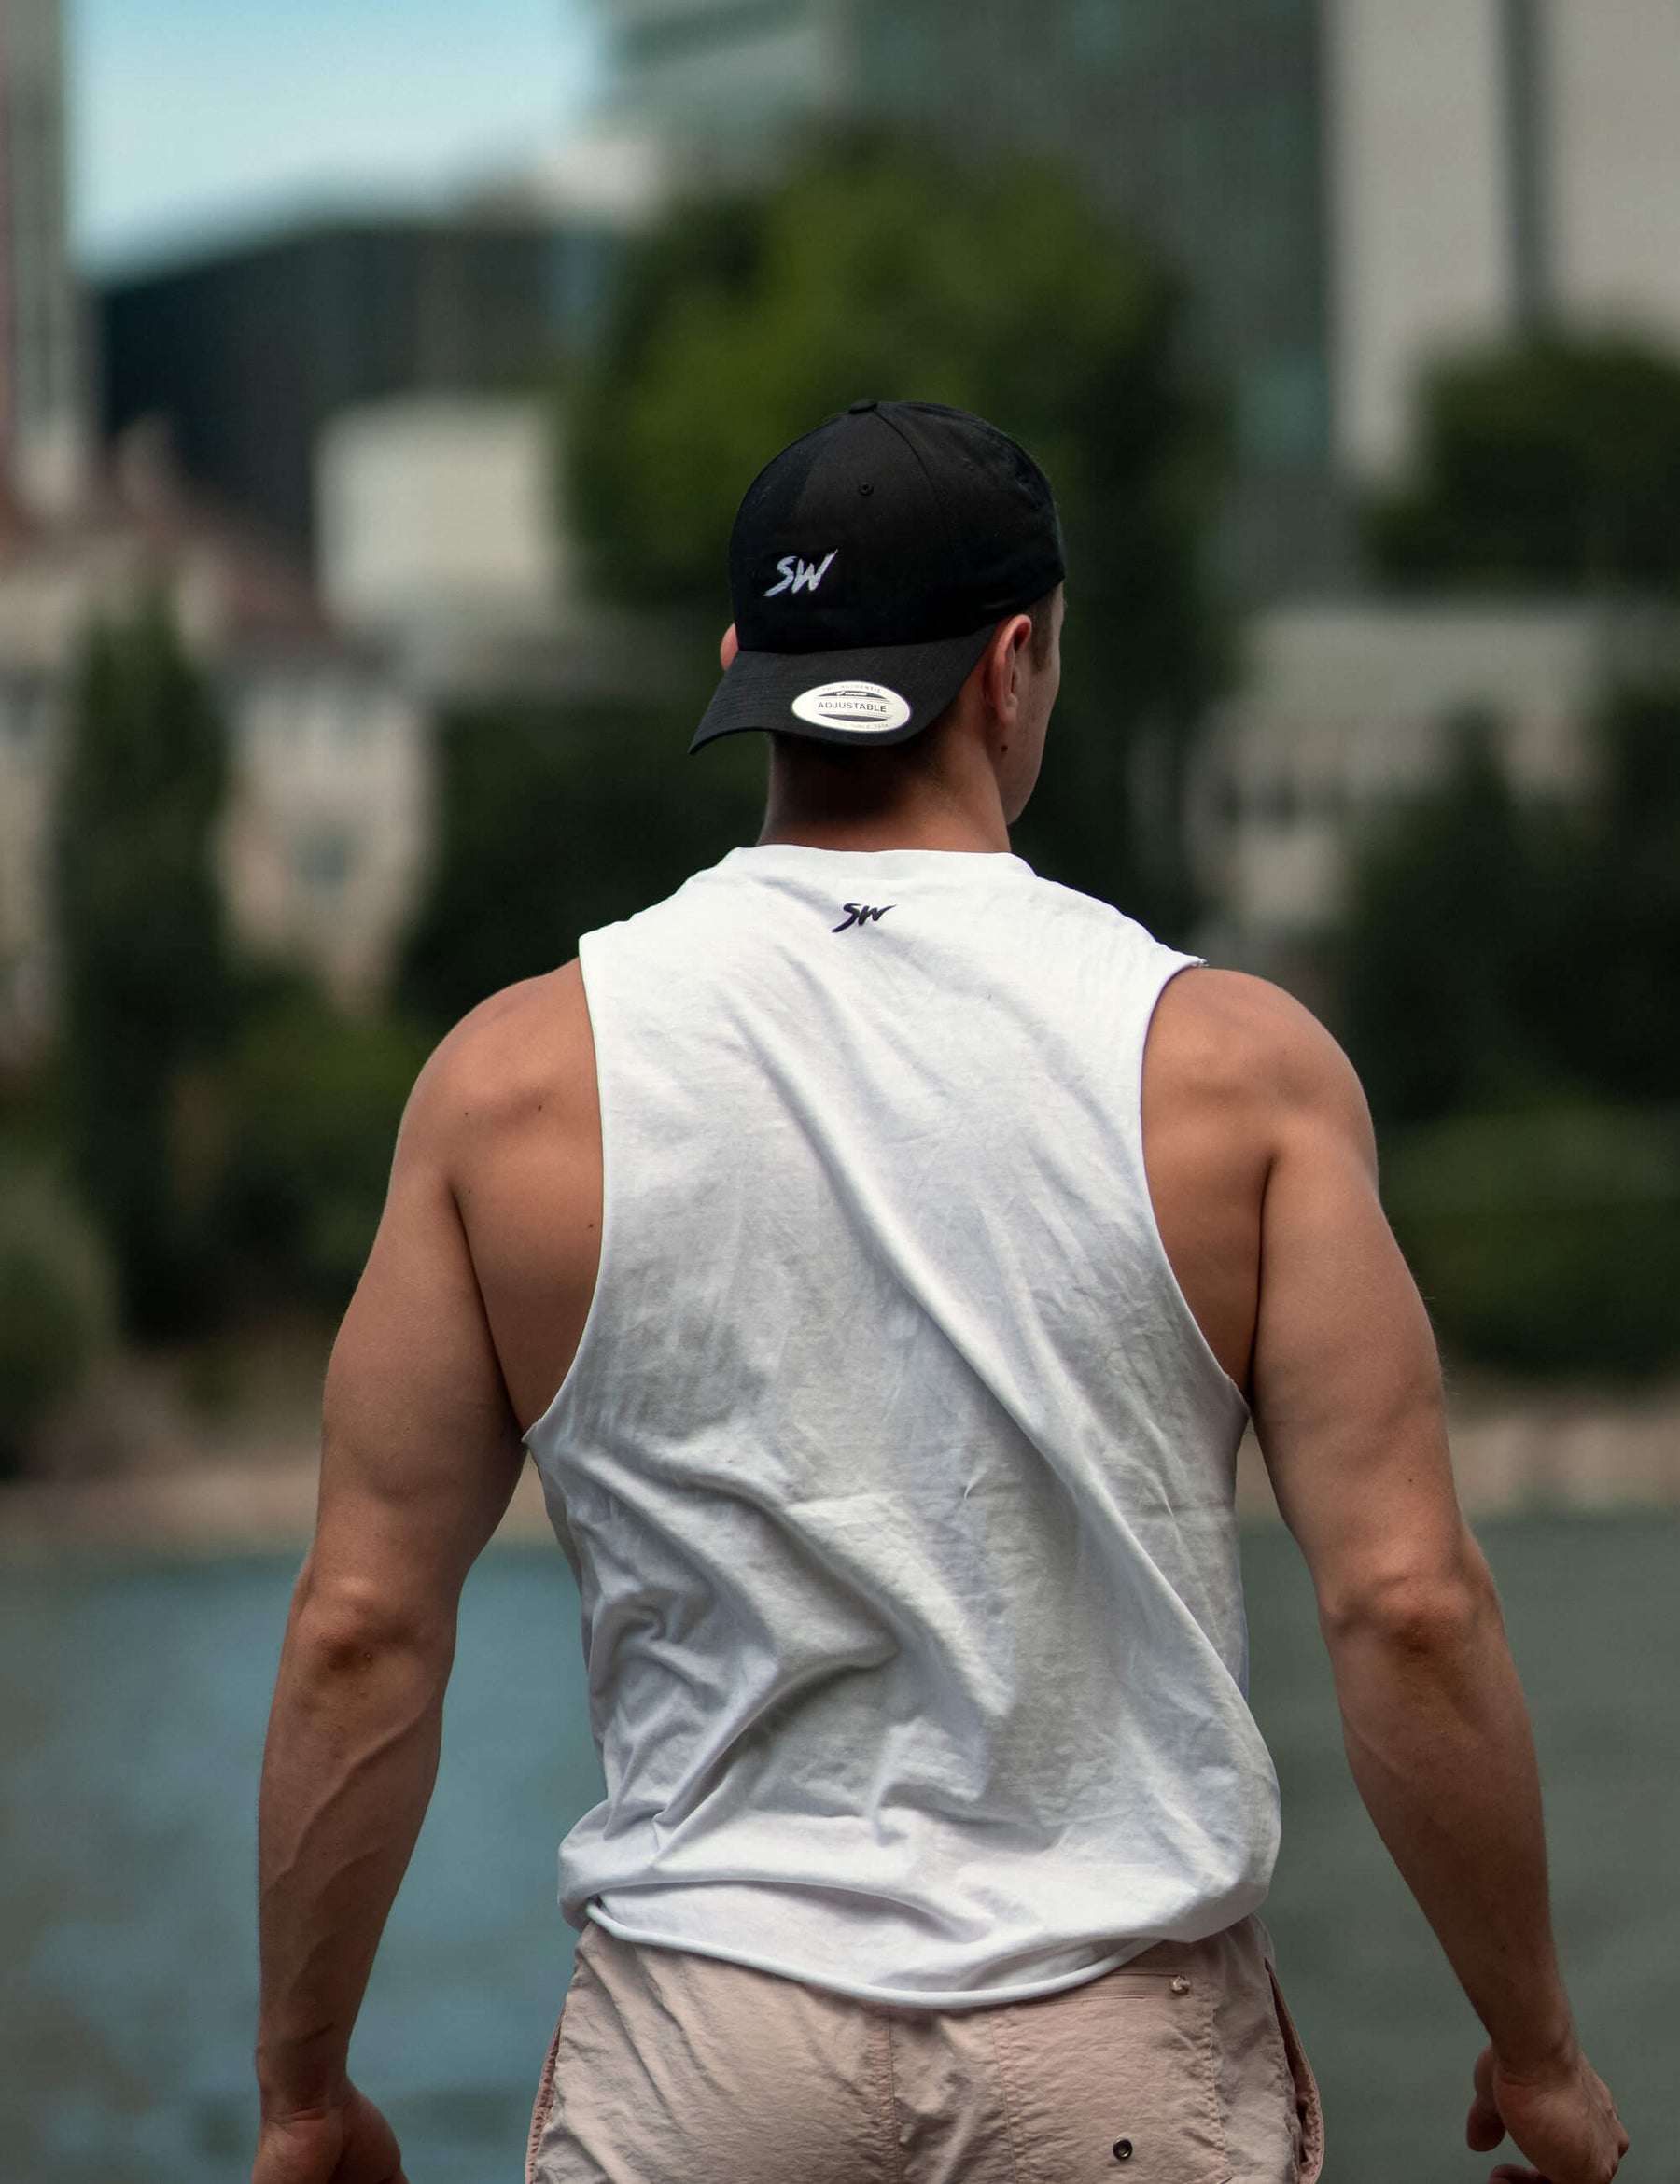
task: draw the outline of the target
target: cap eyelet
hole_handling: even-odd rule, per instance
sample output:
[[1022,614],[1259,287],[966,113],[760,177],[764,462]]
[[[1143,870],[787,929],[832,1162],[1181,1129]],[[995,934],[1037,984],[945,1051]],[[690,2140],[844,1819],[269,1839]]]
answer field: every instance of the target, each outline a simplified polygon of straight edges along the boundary
[[871,497],[874,493],[875,487],[872,483],[865,482],[860,483],[858,490],[861,497]]
[[1119,2163],[1128,2163],[1133,2154],[1133,2142],[1128,2138],[1121,2138],[1115,2142],[1112,2149],[1115,2161]]

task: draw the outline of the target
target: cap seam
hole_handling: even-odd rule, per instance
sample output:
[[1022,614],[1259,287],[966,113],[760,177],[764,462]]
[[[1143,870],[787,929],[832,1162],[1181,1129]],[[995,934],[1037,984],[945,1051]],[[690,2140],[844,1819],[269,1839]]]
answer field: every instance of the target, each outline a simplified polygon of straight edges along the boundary
[[890,430],[912,458],[928,489],[939,514],[945,539],[947,554],[955,554],[957,540],[944,499],[928,469],[920,452],[893,418],[878,406],[873,414]]

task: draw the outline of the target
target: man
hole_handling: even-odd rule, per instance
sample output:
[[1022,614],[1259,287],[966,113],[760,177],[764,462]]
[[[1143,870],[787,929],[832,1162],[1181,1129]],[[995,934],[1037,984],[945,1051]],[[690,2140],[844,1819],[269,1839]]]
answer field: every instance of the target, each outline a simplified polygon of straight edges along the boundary
[[1520,2149],[1499,2177],[1605,2184],[1628,2141],[1577,2041],[1552,1946],[1534,1755],[1489,1573],[1456,1508],[1431,1330],[1379,1207],[1370,1125],[1352,1072],[1318,1024],[1278,990],[1178,957],[1109,907],[1041,881],[1009,851],[1057,693],[1063,562],[1048,484],[1024,452],[975,418],[930,406],[861,402],[784,452],[749,491],[734,536],[724,679],[695,739],[767,729],[774,747],[762,841],[467,1019],[422,1074],[403,1123],[384,1223],[328,1376],[320,1521],[287,1630],[262,1786],[262,2129],[256,2184],[373,2184],[401,2173],[390,2131],[345,2075],[353,2019],[431,1786],[460,1584],[505,1509],[528,1444],[581,1586],[593,1712],[608,1793],[564,1846],[561,1900],[583,1939],[533,2118],[529,2174],[545,2184],[933,2184],[1134,2174],[1174,2184],[1312,2179],[1323,2159],[1317,2100],[1258,1923],[1279,1830],[1275,1778],[1250,1713],[1231,1483],[1251,1409],[1282,1511],[1310,1563],[1357,1785],[1490,2035],[1475,2071],[1468,2144]]

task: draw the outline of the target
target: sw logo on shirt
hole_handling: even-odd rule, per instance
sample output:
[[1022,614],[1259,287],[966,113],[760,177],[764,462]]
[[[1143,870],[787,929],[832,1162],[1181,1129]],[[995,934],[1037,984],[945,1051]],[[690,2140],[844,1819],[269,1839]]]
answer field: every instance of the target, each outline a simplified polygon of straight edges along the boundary
[[764,597],[773,598],[790,591],[796,594],[802,590],[816,591],[837,556],[838,550],[834,550],[819,565],[808,564],[802,558],[794,556],[784,557],[777,564],[782,580],[766,592]]
[[873,921],[877,922],[895,905],[870,907],[849,903],[841,905],[847,914],[844,922],[831,931],[836,934],[855,927],[861,927]]

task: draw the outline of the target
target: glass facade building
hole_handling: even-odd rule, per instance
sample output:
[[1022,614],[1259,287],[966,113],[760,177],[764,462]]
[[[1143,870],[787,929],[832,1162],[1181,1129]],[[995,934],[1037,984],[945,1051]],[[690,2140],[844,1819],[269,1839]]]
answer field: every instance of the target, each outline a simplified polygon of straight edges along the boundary
[[637,127],[704,172],[731,174],[760,164],[777,133],[820,113],[847,111],[855,85],[846,60],[852,45],[847,0],[596,0],[610,30],[610,91],[616,108]]
[[1226,387],[1235,413],[1240,470],[1227,540],[1233,569],[1245,592],[1333,582],[1344,564],[1344,543],[1332,472],[1331,337],[1326,271],[1328,202],[1318,0],[859,0],[857,69],[872,98],[911,125],[931,120],[966,146],[1015,147],[1071,159],[1099,201],[1160,244],[1189,282],[1207,359]]
[[1333,468],[1321,0],[607,0],[615,37],[617,103],[623,116],[682,146],[703,175],[759,161],[768,142],[817,116],[859,117],[941,136],[968,157],[1031,150],[1071,161],[1097,199],[1161,245],[1189,280],[1207,360],[1227,388],[1236,417],[1241,470],[1226,539],[1234,575],[1249,594],[1336,581],[1347,555]]

